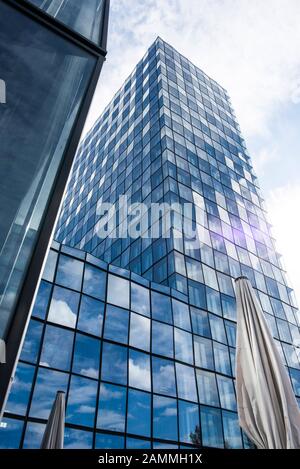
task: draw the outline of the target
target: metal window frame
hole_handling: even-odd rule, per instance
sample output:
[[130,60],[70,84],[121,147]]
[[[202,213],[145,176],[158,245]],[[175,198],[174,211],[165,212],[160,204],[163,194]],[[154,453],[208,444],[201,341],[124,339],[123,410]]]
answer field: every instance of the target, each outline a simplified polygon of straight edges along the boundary
[[0,420],[2,416],[14,373],[29,320],[31,308],[32,307],[41,273],[49,247],[67,183],[81,135],[106,55],[108,24],[110,0],[105,0],[104,11],[99,35],[100,45],[95,44],[38,8],[24,0],[0,0],[46,28],[93,55],[96,59],[94,70],[92,73],[71,132],[54,181],[47,205],[45,209],[37,238],[20,292],[6,339],[6,364],[0,365]]

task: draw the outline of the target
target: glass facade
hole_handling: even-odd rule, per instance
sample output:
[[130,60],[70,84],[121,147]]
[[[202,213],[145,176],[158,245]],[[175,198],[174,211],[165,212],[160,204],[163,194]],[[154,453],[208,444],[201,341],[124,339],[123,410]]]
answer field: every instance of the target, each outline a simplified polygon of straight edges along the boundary
[[101,28],[103,20],[105,5],[105,0],[86,0],[82,1],[74,0],[28,0],[33,4],[66,25],[68,28],[72,29],[88,39],[101,45]]
[[[299,327],[300,317],[274,245],[257,181],[226,91],[165,42],[158,38],[116,95],[80,146],[55,236],[62,244],[55,241],[48,257],[2,426],[2,447],[33,447],[39,443],[57,389],[65,390],[67,399],[65,448],[167,448],[190,447],[247,448],[251,445],[238,426],[235,390],[236,307],[233,279],[243,273],[252,283],[291,379],[296,396],[300,399]],[[163,237],[161,232],[155,237],[99,237],[99,203],[116,201],[125,193],[129,202],[193,204],[189,224],[182,225],[180,210],[171,217],[170,237]],[[197,240],[191,244],[191,226],[196,226]]]

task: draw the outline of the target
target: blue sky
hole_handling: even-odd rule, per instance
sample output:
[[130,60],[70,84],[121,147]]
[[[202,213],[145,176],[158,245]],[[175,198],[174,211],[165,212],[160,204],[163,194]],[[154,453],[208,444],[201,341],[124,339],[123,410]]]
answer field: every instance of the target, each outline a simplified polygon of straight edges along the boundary
[[279,252],[283,255],[283,262],[300,303],[300,253],[297,248],[300,230],[299,213],[300,199],[300,5],[300,0],[111,0],[111,8],[107,59],[95,95],[84,132],[89,129],[158,34],[228,90],[258,177],[268,210]]

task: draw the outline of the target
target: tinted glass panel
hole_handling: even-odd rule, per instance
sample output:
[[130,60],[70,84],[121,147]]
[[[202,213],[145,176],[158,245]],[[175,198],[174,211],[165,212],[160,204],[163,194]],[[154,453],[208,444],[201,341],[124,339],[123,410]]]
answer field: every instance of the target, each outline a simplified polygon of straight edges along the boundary
[[153,387],[153,392],[170,396],[176,397],[176,387],[174,366],[174,362],[167,360],[154,357],[152,359],[152,365]]
[[73,362],[73,372],[97,379],[99,374],[100,347],[100,341],[80,334],[76,334],[75,343],[74,355]]
[[99,404],[97,423],[97,427],[99,428],[116,431],[123,432],[125,431],[125,423],[126,401],[126,388],[119,386],[117,386],[101,383],[100,389]]
[[107,305],[106,309],[104,329],[104,337],[111,340],[126,344],[128,343],[128,336],[129,316],[129,312],[123,309],[109,305]]
[[104,311],[104,304],[102,302],[84,295],[82,295],[81,300],[78,321],[77,328],[85,332],[98,336],[102,336],[102,330]]
[[127,432],[133,434],[141,436],[150,436],[151,428],[151,395],[147,393],[130,389],[129,388],[128,395],[128,405],[127,428]]
[[158,438],[169,440],[177,440],[178,436],[177,427],[177,401],[174,399],[153,395],[153,437]]
[[93,426],[94,422],[96,402],[97,388],[97,383],[96,381],[76,376],[72,376],[69,392],[66,413],[66,420],[67,422],[85,426]]
[[199,409],[198,405],[188,403],[180,400],[178,401],[179,407],[179,423],[180,441],[182,442],[189,443],[200,446],[201,442],[200,428],[199,419]]
[[53,293],[48,316],[48,320],[55,323],[74,328],[76,323],[78,306],[79,300],[79,294],[70,290],[60,287],[54,287]]
[[124,347],[107,343],[103,343],[102,362],[102,368],[101,375],[103,380],[111,381],[118,384],[127,384],[127,349]]
[[106,272],[103,271],[91,265],[87,264],[85,267],[84,275],[83,292],[96,298],[101,300],[105,300],[106,280]]

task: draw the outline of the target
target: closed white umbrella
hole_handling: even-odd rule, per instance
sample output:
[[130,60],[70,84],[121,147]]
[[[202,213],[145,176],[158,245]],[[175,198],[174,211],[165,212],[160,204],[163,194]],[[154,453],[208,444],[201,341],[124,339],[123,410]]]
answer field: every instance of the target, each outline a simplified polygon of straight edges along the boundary
[[62,391],[58,391],[46,426],[43,438],[41,445],[41,449],[63,449],[64,434],[65,416],[65,393]]
[[240,426],[259,449],[285,449],[300,448],[300,413],[287,372],[283,364],[274,340],[270,332],[264,315],[249,280],[245,277],[236,278],[237,315],[236,381],[237,399]]

